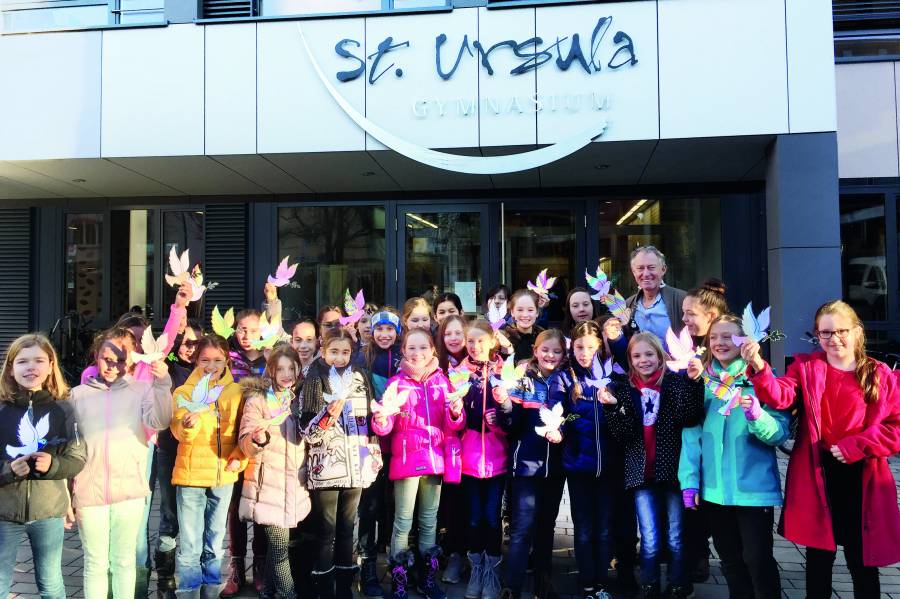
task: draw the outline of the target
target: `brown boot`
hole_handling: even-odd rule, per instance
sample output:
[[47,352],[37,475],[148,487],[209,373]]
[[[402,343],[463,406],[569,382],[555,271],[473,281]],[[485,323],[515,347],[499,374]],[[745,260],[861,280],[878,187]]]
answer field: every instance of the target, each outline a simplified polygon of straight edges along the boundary
[[245,563],[243,558],[231,558],[231,569],[227,579],[225,585],[220,594],[221,598],[229,598],[238,594],[242,587],[246,585],[245,568]]
[[265,558],[254,557],[253,561],[252,570],[254,589],[259,596],[265,589]]

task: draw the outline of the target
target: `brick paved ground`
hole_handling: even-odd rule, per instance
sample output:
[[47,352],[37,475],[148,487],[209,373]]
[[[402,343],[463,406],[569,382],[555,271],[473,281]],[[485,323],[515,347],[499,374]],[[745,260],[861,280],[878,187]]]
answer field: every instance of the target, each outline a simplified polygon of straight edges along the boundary
[[[577,570],[574,562],[572,521],[566,496],[560,509],[554,555],[555,586],[564,599],[575,596]],[[801,598],[805,596],[805,550],[776,535],[775,544],[775,556],[780,566],[784,598]],[[82,584],[82,556],[77,532],[69,531],[66,536],[62,565],[68,596],[76,598],[83,597]],[[27,542],[19,549],[13,587],[9,599],[39,599],[33,577],[33,564]],[[713,558],[710,579],[706,584],[695,585],[696,597],[700,599],[727,598],[728,593],[718,560]],[[838,553],[833,579],[836,597],[852,598],[852,586],[842,553]],[[881,568],[882,598],[900,599],[900,567]],[[453,599],[462,599],[465,585],[460,584],[448,588],[448,598]],[[895,480],[900,480],[900,458],[896,457],[890,461]],[[152,532],[155,536],[155,524],[158,520],[158,513],[154,505],[151,521]],[[783,478],[787,460],[781,455],[780,466]],[[155,576],[151,583],[151,591],[156,592]],[[243,593],[243,597],[253,597],[251,593]],[[379,572],[384,571],[383,563]]]

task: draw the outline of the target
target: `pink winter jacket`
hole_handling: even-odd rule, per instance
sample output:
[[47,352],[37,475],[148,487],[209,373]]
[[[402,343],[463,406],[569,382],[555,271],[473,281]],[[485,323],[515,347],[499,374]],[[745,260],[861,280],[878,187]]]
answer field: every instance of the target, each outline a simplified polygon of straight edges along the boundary
[[398,392],[410,391],[409,397],[401,412],[386,419],[386,423],[381,427],[373,417],[372,429],[378,436],[389,436],[391,452],[389,475],[390,481],[425,475],[444,475],[444,439],[462,429],[465,424],[465,414],[461,413],[457,420],[452,417],[446,398],[451,385],[439,367],[435,367],[418,382],[403,371],[388,380],[388,385],[398,382]]
[[[466,428],[462,438],[462,474],[478,478],[492,478],[506,473],[508,469],[508,440],[500,424],[502,416],[500,405],[494,400],[490,380],[491,375],[499,375],[503,362],[501,358],[485,363],[476,363],[467,358],[459,366],[470,371],[470,388],[464,399],[464,412],[466,419]],[[485,413],[494,409],[497,419],[493,425],[487,423]]]
[[[306,487],[305,443],[299,434],[296,398],[290,403],[290,415],[278,426],[267,422],[274,415],[267,403],[267,394],[270,384],[268,380],[256,377],[246,377],[241,380],[244,404],[239,435],[239,446],[250,461],[245,471],[239,507],[240,519],[263,525],[292,528],[307,517],[311,509],[310,497]],[[252,441],[253,432],[262,427],[267,431],[267,442],[261,446]]]
[[87,383],[74,387],[70,392],[70,400],[75,412],[77,428],[87,445],[87,462],[73,482],[73,504],[76,509],[86,507],[112,504],[149,495],[150,491],[147,480],[148,438],[144,429],[161,430],[169,426],[173,411],[171,380],[168,375],[161,379],[152,379],[153,383],[135,380],[128,374],[109,385],[99,379],[89,379]]

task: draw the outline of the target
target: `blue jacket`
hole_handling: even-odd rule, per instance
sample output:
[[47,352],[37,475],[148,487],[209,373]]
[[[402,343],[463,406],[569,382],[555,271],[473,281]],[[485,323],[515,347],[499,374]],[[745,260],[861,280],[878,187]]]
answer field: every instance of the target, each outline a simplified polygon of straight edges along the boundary
[[[781,486],[775,448],[788,439],[790,418],[788,413],[763,406],[763,412],[757,420],[750,422],[739,405],[735,406],[727,417],[718,412],[724,403],[706,388],[704,402],[704,419],[702,424],[683,430],[678,476],[683,489],[692,488],[700,489],[702,500],[721,505],[752,506],[778,506],[782,504]],[[745,375],[746,364],[739,358],[724,370],[734,377],[742,395],[756,395]],[[714,359],[710,369],[717,374],[724,369]]]
[[511,392],[512,412],[500,422],[510,436],[510,471],[513,477],[543,477],[558,476],[562,475],[561,460],[561,444],[550,443],[545,437],[537,435],[534,427],[543,425],[538,412],[542,406],[547,408],[562,401],[563,397],[551,398],[552,393],[561,394],[561,387],[553,383],[560,373],[554,373],[545,379],[535,367],[529,366],[527,373],[527,382],[525,388]]
[[[596,391],[585,384],[590,372],[572,360],[570,368],[562,371],[554,379],[550,393],[552,405],[562,401],[565,416],[572,415],[569,421],[563,424],[561,429],[563,437],[562,448],[562,464],[564,472],[590,474],[599,477],[615,463],[614,446],[610,441],[605,416],[601,405],[596,399]],[[580,383],[583,391],[583,397],[576,400],[574,385],[575,379]]]
[[375,399],[380,400],[383,394],[389,379],[400,372],[399,365],[402,358],[400,343],[398,342],[386,350],[382,349],[376,345],[372,348],[375,353],[373,362],[370,369]]

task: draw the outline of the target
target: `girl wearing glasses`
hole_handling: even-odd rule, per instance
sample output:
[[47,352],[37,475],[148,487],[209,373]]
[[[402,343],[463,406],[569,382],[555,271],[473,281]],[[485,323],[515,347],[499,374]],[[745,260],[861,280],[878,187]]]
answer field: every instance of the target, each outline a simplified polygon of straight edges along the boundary
[[894,480],[886,459],[900,450],[900,395],[895,377],[886,365],[866,355],[864,329],[855,311],[843,301],[831,301],[820,307],[815,316],[815,334],[824,352],[798,355],[782,377],[775,378],[769,365],[760,357],[758,343],[745,342],[740,350],[759,400],[771,407],[784,410],[802,402],[800,428],[790,460],[780,532],[791,541],[807,546],[806,595],[813,599],[832,596],[832,569],[838,544],[843,546],[856,598],[880,597],[878,567],[900,562],[900,521]]

